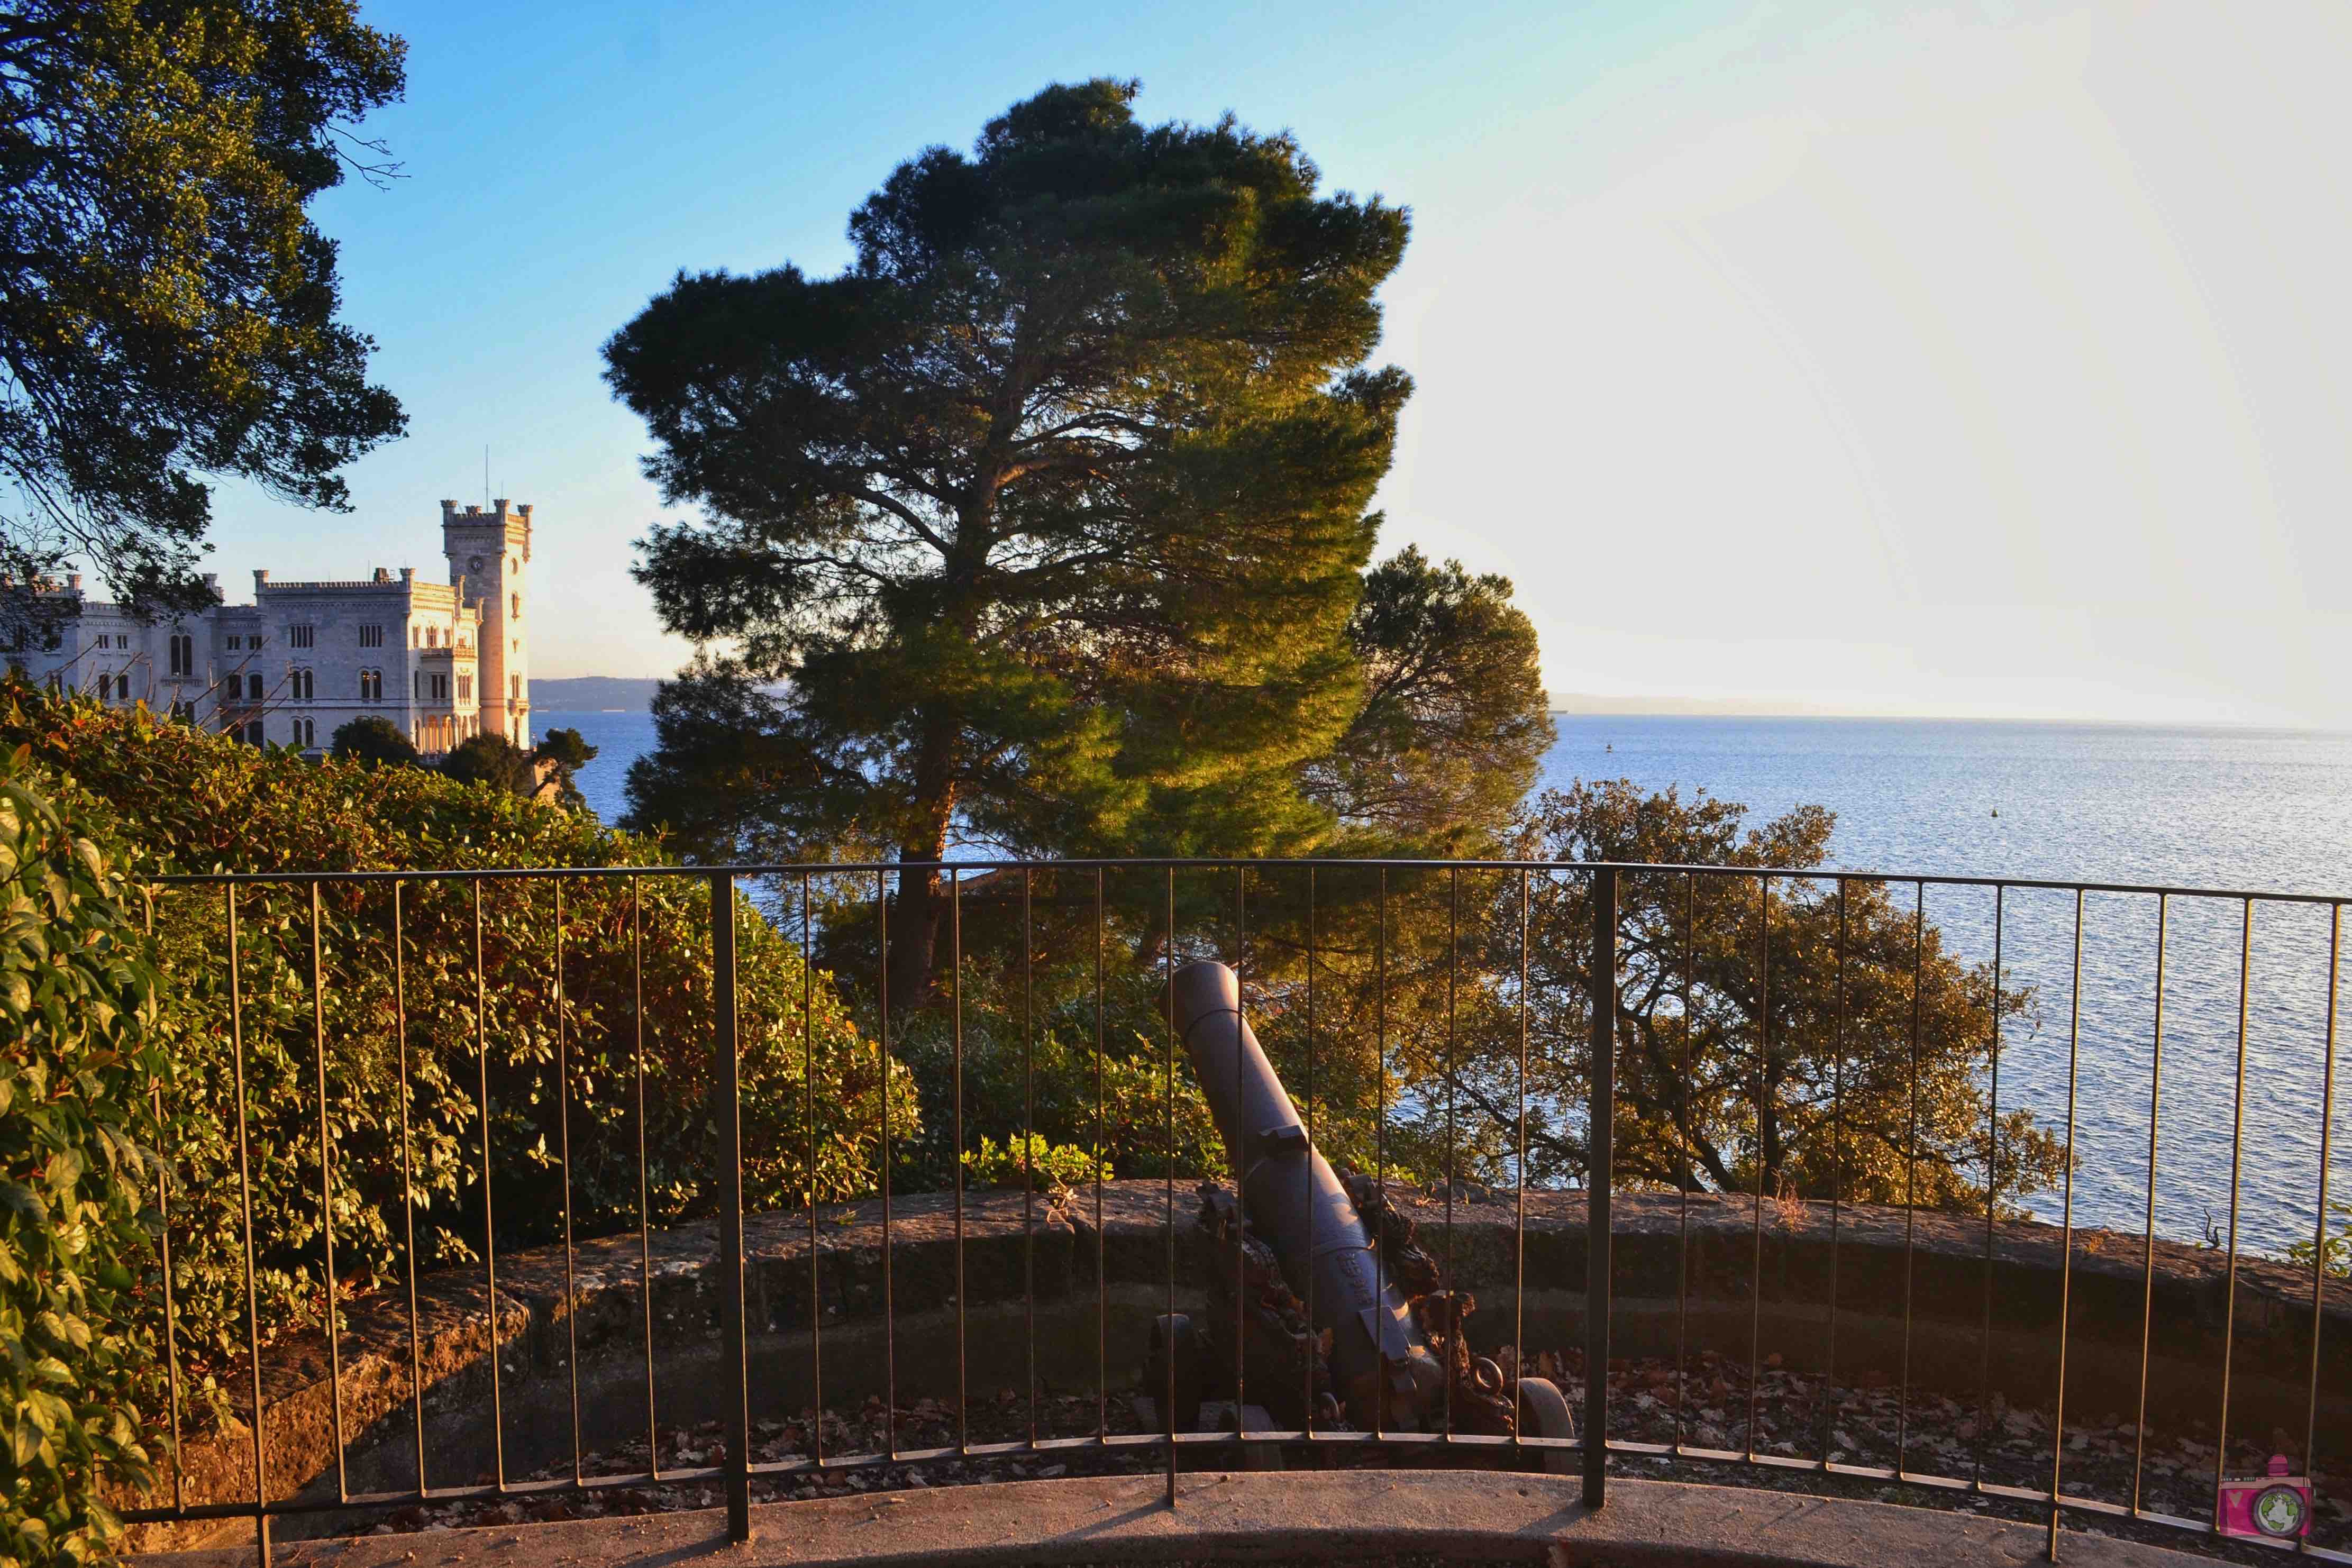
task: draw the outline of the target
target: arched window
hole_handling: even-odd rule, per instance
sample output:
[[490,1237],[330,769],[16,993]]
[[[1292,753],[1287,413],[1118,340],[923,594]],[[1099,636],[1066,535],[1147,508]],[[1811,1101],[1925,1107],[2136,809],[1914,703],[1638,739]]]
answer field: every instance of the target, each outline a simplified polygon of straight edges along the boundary
[[264,695],[264,684],[262,676],[258,671],[249,674],[247,683],[247,696],[249,700],[260,700]]
[[169,637],[169,672],[174,677],[186,677],[193,673],[193,638],[187,635],[175,633]]
[[520,675],[514,675],[509,677],[509,701],[520,702]]
[[520,618],[520,593],[515,593],[510,595],[510,612],[513,618]]
[[428,628],[425,633],[425,647],[428,648],[438,647],[438,633],[437,628]]
[[250,721],[246,728],[246,739],[248,743],[257,747],[264,744],[263,722],[257,719]]
[[314,673],[309,669],[297,669],[290,674],[290,696],[294,700],[313,700],[315,693]]

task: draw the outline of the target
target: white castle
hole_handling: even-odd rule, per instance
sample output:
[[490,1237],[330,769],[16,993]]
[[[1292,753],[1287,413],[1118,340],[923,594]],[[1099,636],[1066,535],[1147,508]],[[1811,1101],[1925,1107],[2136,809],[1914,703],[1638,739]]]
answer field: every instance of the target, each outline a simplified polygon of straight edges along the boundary
[[417,581],[414,568],[376,568],[368,580],[274,583],[266,569],[254,572],[255,601],[149,624],[114,605],[82,600],[80,574],[36,591],[71,597],[48,635],[20,635],[6,657],[14,670],[58,689],[77,688],[117,705],[139,704],[244,738],[322,752],[339,726],[360,715],[378,715],[403,731],[425,755],[438,756],[474,733],[500,733],[519,746],[530,745],[526,607],[531,507],[498,499],[488,508],[440,501],[448,583]]

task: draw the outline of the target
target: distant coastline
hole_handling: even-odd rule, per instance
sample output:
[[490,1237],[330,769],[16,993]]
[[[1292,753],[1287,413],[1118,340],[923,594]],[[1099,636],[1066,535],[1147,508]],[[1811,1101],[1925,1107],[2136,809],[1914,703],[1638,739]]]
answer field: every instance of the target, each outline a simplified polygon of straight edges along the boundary
[[[1773,698],[1686,698],[1654,696],[1611,696],[1556,691],[1546,694],[1549,710],[1559,716],[1779,718],[1977,722],[2013,722],[2204,729],[2293,730],[2302,726],[2273,726],[2253,721],[2123,720],[2043,715],[1955,717],[1881,711]],[[589,677],[532,680],[533,707],[544,713],[647,712],[662,680],[657,678]]]
[[532,679],[533,706],[538,711],[572,713],[609,711],[646,712],[661,680],[650,678],[583,677],[556,679]]

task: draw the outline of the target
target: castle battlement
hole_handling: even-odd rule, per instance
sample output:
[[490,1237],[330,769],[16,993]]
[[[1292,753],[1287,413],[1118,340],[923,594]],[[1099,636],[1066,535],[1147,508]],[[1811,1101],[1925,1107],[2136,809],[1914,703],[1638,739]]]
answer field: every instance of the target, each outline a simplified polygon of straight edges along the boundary
[[488,507],[468,503],[461,507],[455,500],[444,499],[440,501],[445,527],[464,524],[488,526],[514,523],[528,527],[532,509],[530,504],[511,502],[508,498],[497,498]]

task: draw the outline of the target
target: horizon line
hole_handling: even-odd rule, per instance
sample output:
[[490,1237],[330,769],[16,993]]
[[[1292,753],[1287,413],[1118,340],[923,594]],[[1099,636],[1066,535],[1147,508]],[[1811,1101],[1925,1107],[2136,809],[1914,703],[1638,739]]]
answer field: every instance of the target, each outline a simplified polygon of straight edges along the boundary
[[[2352,734],[2352,727],[2306,721],[1998,712],[1955,712],[1846,707],[1794,698],[1623,696],[1546,690],[1546,710],[1554,717],[1680,718],[1686,717],[2042,724],[2152,729],[2215,729],[2324,734]],[[597,681],[656,684],[673,678],[664,675],[625,676],[599,674],[536,677],[534,684]]]

